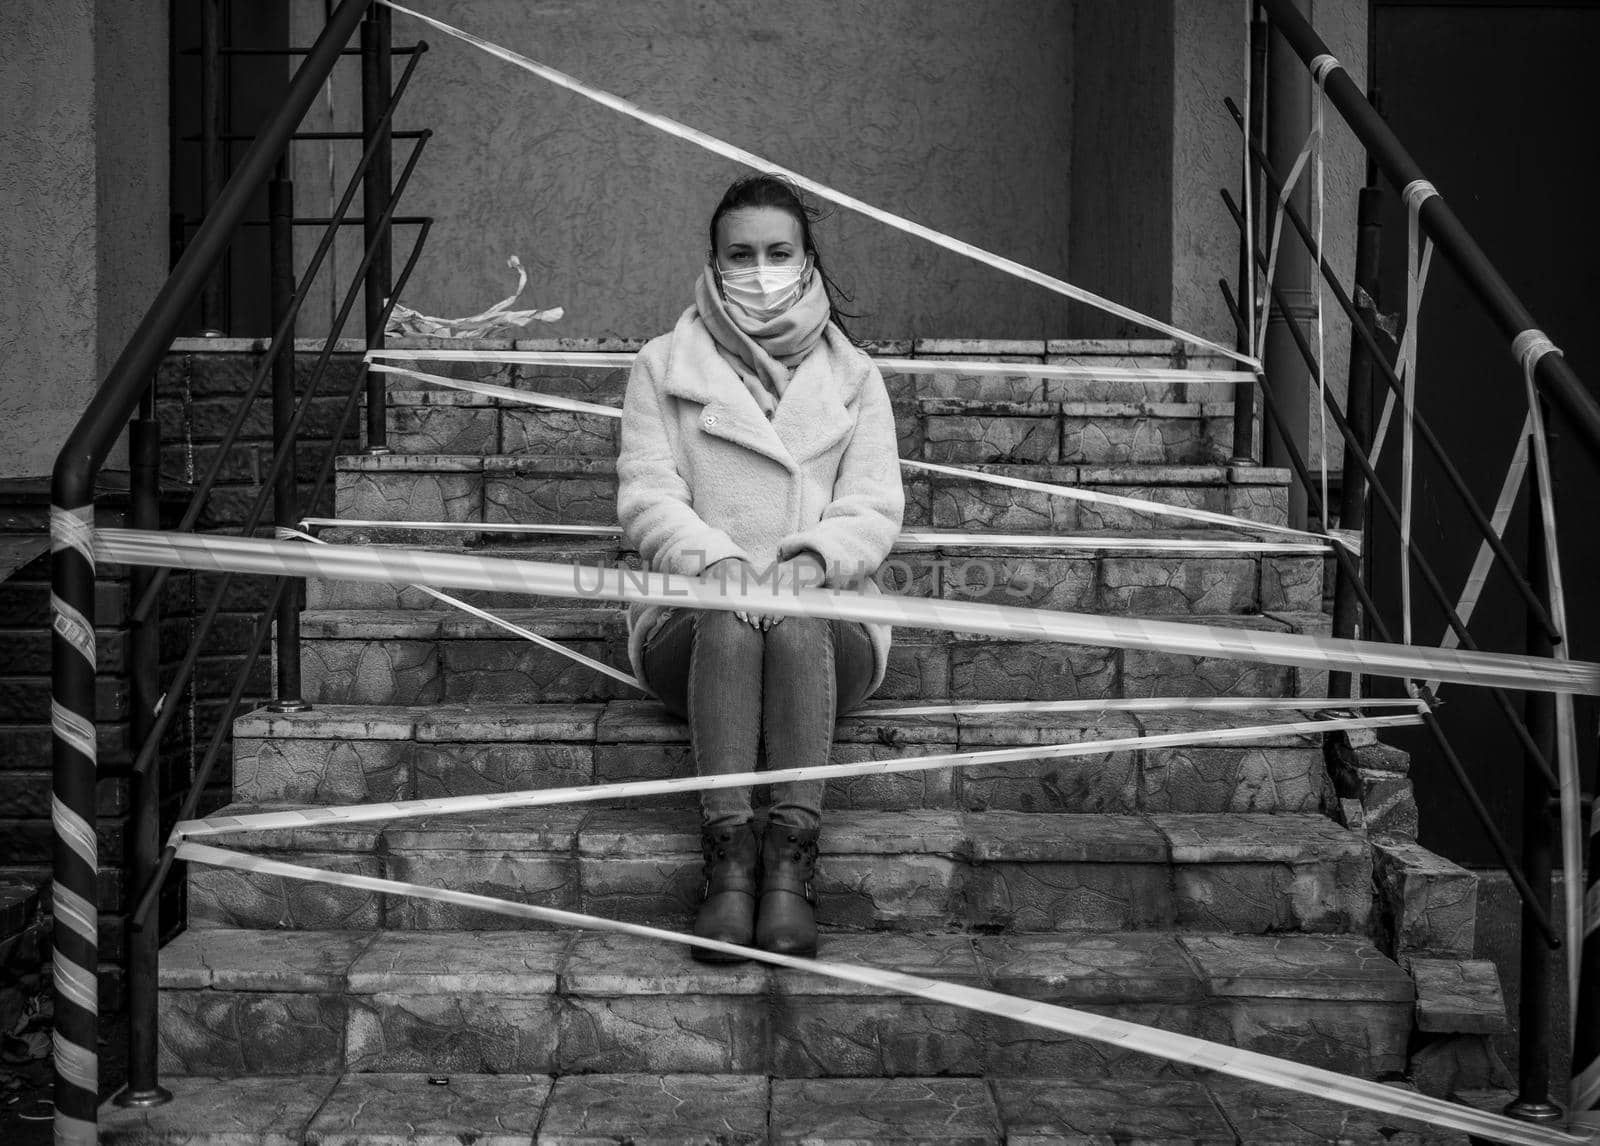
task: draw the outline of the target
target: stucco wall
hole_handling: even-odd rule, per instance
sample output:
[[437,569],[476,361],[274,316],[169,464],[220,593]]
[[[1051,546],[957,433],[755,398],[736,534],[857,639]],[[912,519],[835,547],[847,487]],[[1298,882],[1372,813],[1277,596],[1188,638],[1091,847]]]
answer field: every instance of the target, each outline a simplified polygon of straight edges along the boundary
[[[1226,186],[1238,201],[1240,182],[1239,133],[1221,100],[1226,96],[1242,101],[1246,32],[1242,5],[1236,0],[1180,0],[1175,6],[1174,124],[1171,139],[1173,153],[1171,309],[1174,323],[1231,345],[1235,330],[1217,286],[1218,276],[1236,279],[1238,231],[1218,192]],[[1326,118],[1325,189],[1326,193],[1325,242],[1328,257],[1346,286],[1353,276],[1356,193],[1365,178],[1364,152],[1330,105]],[[1310,16],[1315,27],[1358,84],[1366,86],[1366,0],[1313,0]],[[1343,404],[1348,371],[1349,327],[1330,294],[1324,298],[1327,381]],[[1329,426],[1329,465],[1337,470],[1343,452],[1336,428]],[[1319,421],[1313,409],[1310,429],[1313,455],[1319,448]],[[1284,242],[1298,241],[1286,223]]]
[[0,199],[0,435],[0,477],[48,473],[61,443],[166,274],[166,7],[155,0],[15,0],[7,7],[0,81]]
[[[514,0],[436,0],[429,11],[565,71],[911,217],[1059,274],[1067,272],[1073,81],[1071,0],[853,0],[833,4],[773,5],[744,0],[621,0],[603,5]],[[465,314],[497,298],[505,286],[504,256],[517,252],[534,273],[531,301],[565,306],[568,319],[540,334],[634,336],[667,328],[688,301],[690,283],[704,257],[706,220],[735,166],[561,91],[495,59],[396,16],[397,42],[423,36],[432,44],[403,107],[402,124],[436,129],[406,208],[439,217],[406,302],[432,313]],[[823,251],[867,317],[858,326],[868,335],[1042,336],[1064,330],[1065,308],[1055,297],[841,210],[822,225]],[[295,177],[301,203],[327,199],[327,149],[302,145]],[[359,104],[350,67],[333,90],[337,119],[352,126]],[[320,22],[321,0],[297,0],[297,37]],[[340,250],[341,274],[355,265],[349,245]],[[341,167],[354,159],[349,145],[338,153]]]

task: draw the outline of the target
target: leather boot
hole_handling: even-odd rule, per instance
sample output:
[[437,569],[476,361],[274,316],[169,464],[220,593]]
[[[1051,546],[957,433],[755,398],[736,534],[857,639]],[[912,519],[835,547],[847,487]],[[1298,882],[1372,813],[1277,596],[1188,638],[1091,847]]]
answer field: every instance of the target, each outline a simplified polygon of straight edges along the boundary
[[[735,826],[702,829],[705,882],[693,930],[695,936],[748,946],[752,943],[757,895],[756,875],[758,848],[753,825],[747,823]],[[693,958],[707,963],[733,963],[746,961],[744,957],[692,947]]]
[[767,826],[763,842],[760,893],[755,940],[758,947],[766,951],[801,956],[815,955],[817,948],[813,885],[819,833],[815,830],[805,831],[774,823]]

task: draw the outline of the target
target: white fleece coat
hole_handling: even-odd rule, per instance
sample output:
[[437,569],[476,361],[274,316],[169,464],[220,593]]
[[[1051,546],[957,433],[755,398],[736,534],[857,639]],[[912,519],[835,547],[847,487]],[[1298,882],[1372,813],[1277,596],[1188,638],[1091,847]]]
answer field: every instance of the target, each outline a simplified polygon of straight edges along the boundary
[[[889,553],[901,527],[904,502],[893,413],[879,369],[831,324],[814,350],[798,365],[770,422],[718,349],[694,307],[687,309],[672,332],[648,342],[636,358],[625,395],[618,462],[618,515],[626,543],[637,549],[649,570],[695,576],[720,559],[742,556],[760,571],[807,548],[822,556],[826,566],[825,586],[878,590],[871,577]],[[665,606],[636,605],[629,608],[629,658],[635,674],[642,679],[642,646]],[[875,656],[873,691],[883,679],[890,639],[889,625],[869,625]]]

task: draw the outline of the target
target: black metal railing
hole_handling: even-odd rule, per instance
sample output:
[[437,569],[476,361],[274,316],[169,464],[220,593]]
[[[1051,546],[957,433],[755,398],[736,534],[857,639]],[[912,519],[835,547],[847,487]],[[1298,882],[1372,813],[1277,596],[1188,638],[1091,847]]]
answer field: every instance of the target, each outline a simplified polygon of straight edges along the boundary
[[[1378,319],[1381,175],[1400,192],[1424,179],[1422,171],[1291,0],[1258,0],[1250,53],[1251,123],[1231,100],[1224,101],[1245,139],[1245,171],[1269,228],[1280,201],[1285,230],[1278,278],[1255,300],[1220,283],[1244,348],[1254,319],[1245,310],[1260,303],[1260,321],[1275,320],[1261,379],[1240,386],[1234,453],[1254,458],[1253,402],[1258,391],[1267,424],[1262,436],[1290,467],[1313,516],[1322,515],[1321,482],[1306,460],[1305,371],[1319,371],[1318,355],[1302,325],[1305,295],[1322,279],[1353,331],[1346,407],[1325,387],[1322,406],[1342,440],[1345,460],[1338,506],[1327,506],[1329,517],[1366,538],[1359,558],[1337,544],[1333,631],[1339,638],[1364,633],[1392,642],[1392,627],[1374,598],[1371,537],[1375,518],[1399,525],[1402,512],[1372,462],[1374,399],[1385,390],[1411,423],[1431,466],[1454,496],[1516,593],[1526,613],[1526,653],[1549,658],[1570,634],[1561,633],[1551,613],[1537,484],[1529,480],[1529,553],[1521,562],[1499,534],[1448,450],[1420,411],[1404,411],[1405,387],[1397,368],[1400,335],[1387,333]],[[1560,792],[1556,765],[1556,699],[1530,689],[1519,708],[1504,690],[1490,690],[1496,707],[1523,753],[1522,856],[1514,856],[1500,820],[1484,801],[1427,694],[1423,723],[1522,902],[1519,1094],[1507,1112],[1533,1122],[1560,1118],[1549,1091],[1551,952],[1564,945],[1551,911],[1552,870]],[[1318,74],[1327,99],[1367,151],[1369,176],[1358,205],[1353,289],[1347,290],[1328,262],[1304,213],[1283,190],[1283,146],[1293,137],[1278,123],[1276,135],[1258,112],[1264,103],[1282,104],[1284,92],[1308,92],[1307,73]],[[1537,324],[1439,194],[1421,200],[1418,224],[1510,346]],[[1540,401],[1557,411],[1590,462],[1600,460],[1600,406],[1559,353],[1545,353],[1535,364],[1534,379]],[[1478,646],[1429,559],[1413,539],[1399,553],[1464,649]],[[1226,189],[1222,196],[1241,233],[1239,281],[1263,281],[1268,257],[1246,233],[1246,214]],[[1600,1027],[1600,987],[1590,967],[1574,1027]],[[1354,696],[1359,685],[1347,673],[1330,674],[1330,695]]]
[[[363,398],[377,415],[367,419],[367,447],[383,449],[383,375],[365,370],[354,375],[307,487],[296,465],[308,418],[327,381],[336,346],[358,302],[362,300],[368,346],[382,346],[384,326],[424,247],[432,219],[396,213],[431,133],[393,129],[393,116],[428,45],[391,49],[389,10],[371,0],[340,0],[313,47],[288,49],[232,49],[220,44],[219,0],[201,5],[205,218],[58,456],[53,476],[54,594],[58,603],[53,675],[57,833],[55,876],[63,916],[92,921],[97,897],[93,836],[95,780],[92,619],[86,637],[74,618],[93,618],[95,575],[92,541],[95,477],[120,435],[129,432],[135,528],[157,528],[161,445],[154,384],[157,367],[197,304],[207,326],[220,320],[219,271],[232,241],[244,227],[267,226],[271,336],[175,528],[200,529],[220,474],[264,391],[271,391],[272,455],[237,532],[292,526],[324,496]],[[130,919],[127,974],[130,1040],[127,1084],[118,1102],[151,1106],[167,1100],[156,1070],[156,970],[161,892],[174,852],[162,846],[161,748],[203,659],[220,639],[217,622],[234,577],[219,576],[174,669],[163,674],[158,634],[166,569],[135,569],[130,660],[135,734],[130,882],[137,900]],[[93,1141],[97,1095],[97,1018],[92,996],[98,956],[95,928],[89,924],[56,928],[58,980],[65,984],[57,1010],[57,1140]],[[362,152],[330,216],[297,218],[287,153],[292,142],[330,135],[297,130],[340,58],[360,56],[363,99]],[[302,708],[298,653],[302,582],[277,577],[244,643],[228,695],[175,818],[195,816],[271,636],[277,645],[273,708]],[[279,108],[257,132],[231,175],[224,180],[217,93],[222,60],[246,53],[303,56]],[[294,346],[296,323],[342,226],[363,227],[363,253],[315,360],[300,382]],[[397,277],[392,275],[392,230],[402,220],[416,224],[415,240]],[[311,223],[323,232],[296,282],[294,230]],[[394,139],[412,141],[399,173],[392,171]],[[252,202],[265,188],[267,219],[246,218]],[[391,54],[409,57],[397,81],[390,81]],[[349,217],[358,190],[362,195],[361,217]]]

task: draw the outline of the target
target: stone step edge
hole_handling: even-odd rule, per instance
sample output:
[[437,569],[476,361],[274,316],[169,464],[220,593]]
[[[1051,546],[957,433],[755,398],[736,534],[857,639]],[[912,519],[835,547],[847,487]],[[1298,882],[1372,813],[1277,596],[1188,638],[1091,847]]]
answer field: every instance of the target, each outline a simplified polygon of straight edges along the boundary
[[[162,990],[299,991],[355,994],[450,993],[598,997],[681,995],[905,997],[898,992],[786,971],[756,962],[710,968],[663,941],[597,932],[485,931],[352,932],[330,931],[267,932],[241,928],[191,929],[163,948],[160,969]],[[1029,998],[1085,1004],[1259,999],[1413,1004],[1418,996],[1410,976],[1359,936],[1282,936],[1147,932],[964,934],[847,933],[823,931],[818,959],[876,966]]]
[[[607,701],[558,703],[448,703],[414,706],[324,704],[297,713],[277,713],[261,707],[234,720],[234,739],[417,741],[427,743],[687,743],[687,725],[652,700],[615,699]],[[1308,718],[1290,709],[1184,710],[1133,712],[1110,710],[1049,714],[1010,713],[894,716],[879,713],[910,705],[892,701],[871,701],[838,719],[835,742],[856,743],[996,746],[1048,742],[1064,734],[1096,733],[1095,739],[1143,737],[1193,728],[1241,727],[1294,721]],[[1314,733],[1294,733],[1249,742],[1252,746],[1321,749]]]
[[[824,817],[819,848],[823,856],[937,856],[965,866],[1048,864],[1181,867],[1314,866],[1355,864],[1370,870],[1369,839],[1318,813],[1074,813],[925,809],[903,810],[837,810]],[[414,816],[339,825],[319,815],[303,826],[216,833],[197,841],[242,850],[338,854],[487,853],[637,862],[644,857],[680,863],[700,854],[699,814],[689,807],[645,810],[586,807],[580,804]],[[206,818],[221,827],[237,816],[298,811],[326,812],[326,805],[235,802],[216,810]]]
[[[923,337],[914,339],[866,339],[866,351],[874,357],[1015,355],[1033,357],[1082,355],[1087,356],[1142,357],[1231,362],[1223,356],[1201,352],[1187,353],[1187,344],[1171,339],[1128,338],[1082,339],[997,339]],[[385,349],[508,350],[600,354],[636,352],[650,337],[584,337],[529,339],[479,338],[472,339],[387,336]],[[225,338],[186,337],[174,339],[169,350],[174,353],[255,353],[270,348],[270,338]],[[347,338],[335,340],[335,353],[364,354],[368,347],[363,339]],[[297,353],[324,350],[326,338],[296,338]]]
[[[1279,1141],[1315,1143],[1465,1142],[1424,1126],[1210,1073],[1202,1078],[1037,1079],[1004,1075],[793,1079],[734,1073],[450,1074],[446,1085],[438,1074],[350,1073],[231,1078],[179,1075],[163,1079],[174,1101],[151,1109],[105,1102],[99,1113],[102,1144],[116,1146],[180,1141],[196,1146],[249,1142],[503,1142],[563,1144],[629,1142],[647,1133],[652,1141],[689,1142],[859,1143],[881,1133],[887,1117],[896,1128],[894,1141],[958,1141],[966,1146],[999,1146],[1003,1142],[1204,1142],[1208,1146]],[[1462,1095],[1479,1109],[1498,1111],[1510,1094]],[[1416,1092],[1409,1084],[1389,1083],[1404,1092]]]
[[[1189,530],[1125,530],[1104,545],[1060,547],[1030,544],[1030,539],[1075,539],[1079,533],[1055,533],[1038,530],[968,530],[908,527],[890,550],[896,554],[952,553],[967,556],[1002,556],[1040,560],[1181,560],[1204,559],[1251,561],[1274,558],[1323,561],[1330,553],[1307,551],[1305,541],[1257,537],[1243,524],[1236,529],[1225,527]],[[374,549],[399,549],[515,558],[549,551],[588,550],[633,554],[637,551],[623,544],[621,534],[543,534],[531,523],[526,534],[539,540],[496,543],[495,537],[519,537],[515,531],[499,528],[486,532],[478,522],[451,522],[449,530],[417,530],[402,519],[376,526],[319,526],[321,539],[331,544],[355,544]],[[1207,545],[1209,541],[1246,541],[1259,543],[1259,549],[1222,550]],[[415,533],[419,540],[385,541],[370,539],[373,532],[381,535],[392,530],[394,534]],[[1192,548],[1140,547],[1139,541],[1191,542]],[[471,546],[447,540],[462,533],[480,533],[484,541]],[[422,539],[433,531],[446,540],[433,545]],[[934,536],[905,537],[906,533]],[[995,540],[978,540],[987,534]]]
[[[1138,463],[1118,464],[1074,463],[981,463],[961,467],[992,474],[1017,476],[1064,485],[1213,485],[1217,484],[1288,485],[1290,470],[1280,467],[1187,463]],[[541,466],[563,471],[562,476],[614,476],[615,458],[531,454],[503,455],[417,453],[392,453],[380,455],[339,455],[336,459],[336,472],[451,472],[455,473],[529,471]],[[943,484],[963,480],[947,475],[918,471],[907,474],[907,481],[932,479]]]

